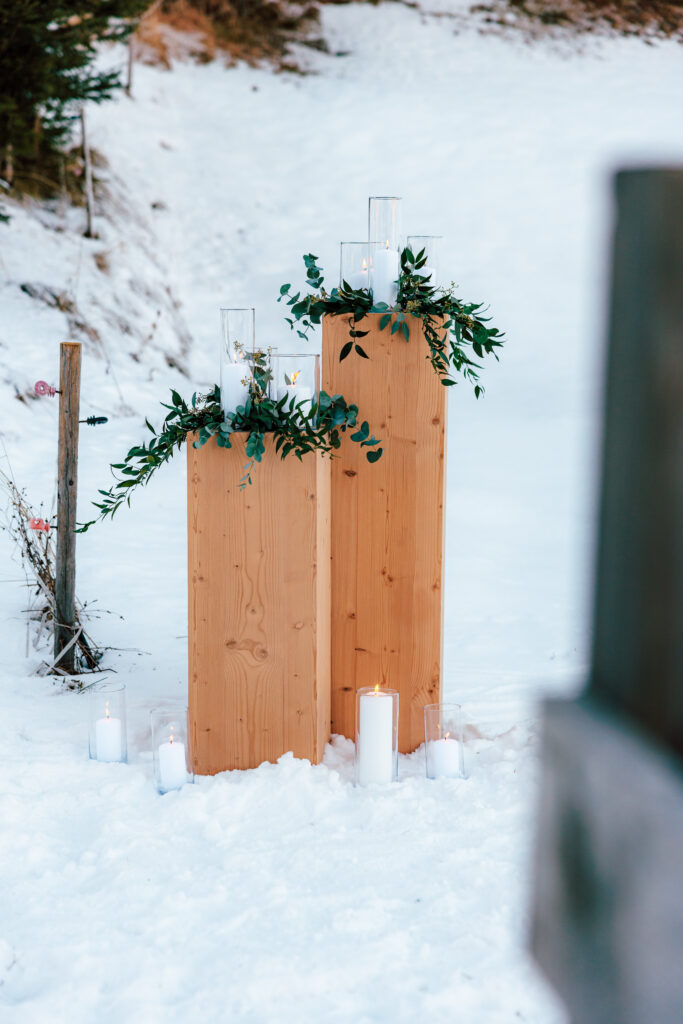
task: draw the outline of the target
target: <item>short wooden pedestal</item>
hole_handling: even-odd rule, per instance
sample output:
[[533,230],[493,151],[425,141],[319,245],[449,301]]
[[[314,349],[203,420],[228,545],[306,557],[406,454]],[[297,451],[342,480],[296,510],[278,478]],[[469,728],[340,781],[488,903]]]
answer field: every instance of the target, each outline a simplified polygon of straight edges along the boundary
[[372,466],[359,446],[345,439],[339,457],[332,463],[332,731],[354,737],[355,691],[362,686],[383,685],[400,691],[399,747],[402,752],[412,751],[424,741],[423,706],[440,700],[443,604],[442,596],[443,520],[447,392],[431,368],[420,319],[409,318],[410,342],[379,328],[379,314],[372,314],[357,327],[371,332],[359,342],[370,358],[366,361],[353,352],[340,364],[339,351],[349,339],[348,320],[337,317],[323,318],[323,388],[359,405],[361,415],[384,446],[384,456]]
[[213,440],[199,450],[188,444],[189,668],[189,709],[195,773],[204,774],[255,767],[264,761],[273,761],[287,751],[319,763],[330,731],[330,461],[314,453],[281,461],[268,437],[263,462],[254,468],[253,485],[240,492],[239,482],[244,474],[246,435],[233,435],[233,449],[220,449]]

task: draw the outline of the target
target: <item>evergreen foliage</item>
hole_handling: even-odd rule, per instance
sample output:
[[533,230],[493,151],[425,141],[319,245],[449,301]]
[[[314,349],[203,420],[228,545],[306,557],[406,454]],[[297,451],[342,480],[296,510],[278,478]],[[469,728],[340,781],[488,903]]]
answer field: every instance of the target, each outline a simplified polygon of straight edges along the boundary
[[135,28],[133,20],[148,5],[147,0],[3,0],[0,4],[0,176],[11,174],[12,165],[19,173],[24,166],[38,163],[43,156],[63,144],[79,105],[87,101],[99,102],[108,98],[121,83],[119,72],[98,70],[94,65],[98,43],[122,40]]

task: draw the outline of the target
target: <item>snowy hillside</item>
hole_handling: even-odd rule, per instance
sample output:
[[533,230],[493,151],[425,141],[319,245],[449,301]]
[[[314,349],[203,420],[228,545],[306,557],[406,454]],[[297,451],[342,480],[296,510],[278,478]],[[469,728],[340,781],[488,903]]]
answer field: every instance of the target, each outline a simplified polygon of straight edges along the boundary
[[54,499],[57,405],[30,395],[36,378],[56,381],[58,342],[70,336],[85,341],[82,412],[108,415],[109,425],[82,431],[78,518],[90,518],[89,500],[109,482],[108,465],[143,435],[144,415],[155,421],[169,385],[188,395],[218,378],[218,306],[256,305],[259,342],[292,347],[276,298],[281,283],[302,280],[301,253],[314,251],[335,283],[339,240],[364,237],[368,194],[401,194],[407,231],[444,234],[443,269],[465,299],[486,300],[508,340],[499,364],[485,368],[486,397],[476,403],[464,384],[452,389],[449,414],[445,695],[460,702],[483,737],[468,744],[469,780],[425,781],[420,753],[401,760],[402,783],[379,795],[351,787],[351,744],[336,740],[320,768],[294,761],[205,780],[161,799],[152,786],[148,712],[158,699],[186,694],[185,456],[180,456],[116,519],[79,538],[77,592],[95,611],[89,628],[129,691],[129,765],[106,765],[87,761],[86,700],[32,674],[48,652],[27,648],[26,591],[7,536],[0,535],[3,664],[0,685],[3,724],[0,865],[5,887],[0,934],[0,1018],[16,1024],[173,1021],[322,1022],[561,1022],[564,1018],[524,953],[535,773],[535,701],[544,693],[568,693],[581,684],[587,663],[591,557],[610,205],[609,174],[618,164],[683,159],[681,48],[622,40],[590,44],[581,55],[478,32],[391,4],[325,8],[324,31],[332,49],[348,56],[308,55],[316,74],[301,77],[213,64],[136,69],[134,96],[89,111],[93,146],[105,157],[95,239],[84,239],[82,211],[10,206],[12,224],[0,230],[0,420],[6,457],[37,512]]

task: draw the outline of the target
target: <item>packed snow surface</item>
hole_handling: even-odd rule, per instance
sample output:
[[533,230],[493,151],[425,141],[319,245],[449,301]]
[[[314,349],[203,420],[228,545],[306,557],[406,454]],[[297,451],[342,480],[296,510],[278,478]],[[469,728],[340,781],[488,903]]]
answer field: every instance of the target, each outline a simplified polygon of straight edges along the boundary
[[335,738],[320,767],[285,756],[279,764],[207,778],[160,798],[152,782],[149,708],[186,693],[185,459],[181,455],[118,518],[78,540],[78,594],[92,609],[91,632],[111,649],[104,662],[129,689],[129,764],[103,764],[87,760],[86,698],[33,674],[50,651],[33,649],[24,614],[29,598],[7,537],[3,539],[0,822],[0,1018],[12,1024],[229,1021],[281,1024],[459,1021],[463,1024],[561,1023],[564,1014],[526,956],[539,695],[575,692],[586,671],[612,169],[620,165],[682,159],[683,76],[678,47],[621,40],[592,44],[580,54],[478,33],[448,18],[425,18],[401,5],[327,8],[325,33],[336,56],[308,55],[316,74],[298,78],[240,66],[178,64],[170,71],[136,66],[134,96],[89,111],[93,144],[108,160],[95,240],[83,239],[83,211],[12,206],[12,226],[0,229],[0,355],[5,466],[27,490],[36,514],[49,513],[54,491],[57,402],[29,397],[35,378],[56,378],[58,342],[68,336],[84,340],[83,414],[106,414],[110,425],[81,434],[80,518],[98,487],[108,486],[108,464],[144,435],[143,416],[159,421],[158,402],[172,385],[187,395],[217,380],[218,306],[256,305],[259,342],[294,347],[275,300],[281,283],[302,281],[301,253],[318,254],[332,284],[337,278],[339,240],[365,237],[368,194],[401,194],[407,231],[444,234],[442,268],[466,299],[485,300],[508,339],[500,364],[485,367],[486,398],[476,403],[464,385],[451,389],[449,417],[445,696],[463,703],[470,724],[467,780],[426,781],[421,751],[401,761],[399,784],[378,791],[353,788],[351,742]]

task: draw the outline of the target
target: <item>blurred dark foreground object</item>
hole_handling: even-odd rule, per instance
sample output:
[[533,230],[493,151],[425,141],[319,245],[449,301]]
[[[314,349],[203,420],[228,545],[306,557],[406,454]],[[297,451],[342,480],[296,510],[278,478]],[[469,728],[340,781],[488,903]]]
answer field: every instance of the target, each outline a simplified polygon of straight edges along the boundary
[[545,706],[542,791],[537,841],[532,945],[536,959],[567,1005],[573,1024],[682,1024],[683,1007],[683,170],[622,171],[616,178],[617,220],[614,246],[602,486],[591,677],[586,694],[575,702],[550,701]]

